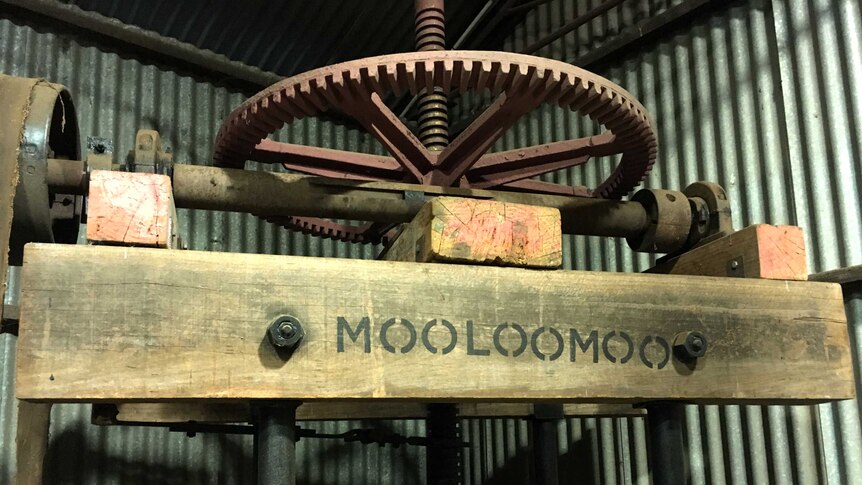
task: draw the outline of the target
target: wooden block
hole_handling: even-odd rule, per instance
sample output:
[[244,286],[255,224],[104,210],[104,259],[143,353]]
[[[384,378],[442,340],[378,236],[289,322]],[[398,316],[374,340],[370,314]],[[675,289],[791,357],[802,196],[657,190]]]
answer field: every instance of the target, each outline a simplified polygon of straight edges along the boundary
[[[232,423],[252,421],[250,406],[247,402],[228,403],[195,402],[191,403],[163,402],[159,403],[117,403],[115,416],[111,412],[111,417],[117,424],[130,423],[181,423],[193,421],[203,423]],[[418,419],[427,417],[426,405],[418,402],[385,402],[312,402],[301,405],[297,410],[297,420],[304,421],[327,420],[398,419]],[[460,403],[458,413],[462,418],[517,417],[527,417],[533,415],[533,405],[528,403]],[[564,405],[564,414],[569,417],[588,416],[639,416],[645,414],[644,410],[627,404],[584,403]],[[109,420],[99,417],[99,422],[104,423]]]
[[[647,400],[682,399],[697,402],[798,402],[849,398],[854,395],[850,349],[840,285],[830,283],[527,269],[203,252],[121,247],[28,244],[23,269],[16,391],[21,399],[63,401],[139,401],[221,399],[375,400],[380,399],[455,402],[642,402]],[[302,324],[307,337],[287,361],[271,347],[265,337],[268,324],[280,314],[293,314]],[[667,348],[677,333],[697,329],[709,338],[710,351],[693,366],[678,361]]]
[[794,226],[776,226],[762,224],[749,226],[739,231],[696,248],[672,259],[661,263],[645,272],[652,273],[716,276],[728,276],[785,280],[806,280],[808,276],[804,236],[801,228]]
[[90,174],[87,225],[87,238],[89,242],[158,247],[176,247],[176,210],[174,205],[170,177],[148,173],[136,173],[96,170]]
[[384,259],[396,261],[450,262],[543,268],[558,268],[562,261],[560,213],[558,209],[486,200],[446,197],[436,197],[427,203],[410,223],[404,226],[401,233],[386,253]]

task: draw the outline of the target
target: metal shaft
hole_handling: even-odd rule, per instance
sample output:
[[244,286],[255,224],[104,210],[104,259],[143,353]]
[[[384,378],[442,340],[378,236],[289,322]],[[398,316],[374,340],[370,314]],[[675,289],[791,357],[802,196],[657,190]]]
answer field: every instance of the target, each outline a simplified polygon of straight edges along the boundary
[[684,405],[674,402],[656,402],[646,404],[649,440],[649,457],[654,485],[674,485],[688,483],[687,472],[687,455],[685,451],[683,434],[684,418]]
[[549,404],[535,403],[534,408],[534,417],[532,421],[533,467],[534,472],[533,483],[537,485],[558,485],[559,481],[558,474],[558,458],[559,452],[558,437],[558,424],[563,418],[563,406],[559,404]]
[[261,404],[256,407],[257,415],[257,433],[255,437],[255,448],[257,460],[257,485],[295,485],[296,481],[296,409],[299,403],[287,401],[285,402],[269,402]]
[[[427,481],[429,485],[456,485],[461,483],[461,448],[452,444],[460,441],[460,424],[457,413],[457,406],[450,404],[429,404],[428,409],[427,430],[426,434],[431,441],[427,449]],[[448,122],[448,100],[442,89],[435,86],[432,93],[425,90],[418,96],[418,137],[425,147],[432,151],[443,151],[449,143]],[[445,50],[445,25],[444,0],[415,0],[415,26],[417,51],[438,51]],[[450,444],[440,446],[441,440]]]
[[[412,192],[421,194],[490,199],[506,202],[558,208],[561,212],[562,230],[566,234],[612,237],[636,237],[648,229],[649,221],[645,208],[636,202],[515,192],[426,186],[391,182],[352,182],[322,179],[304,175],[269,173],[177,163],[174,167],[173,186],[175,205],[180,208],[252,213],[262,215],[289,215],[395,223],[410,222],[425,202],[422,198],[405,200],[405,193]],[[80,195],[85,193],[87,177],[83,160],[48,160],[47,183],[55,192]]]
[[457,407],[453,404],[435,404],[428,404],[428,417],[426,423],[427,429],[426,434],[429,441],[426,452],[427,462],[427,484],[432,485],[457,485],[461,483],[461,435],[460,422],[457,412]]

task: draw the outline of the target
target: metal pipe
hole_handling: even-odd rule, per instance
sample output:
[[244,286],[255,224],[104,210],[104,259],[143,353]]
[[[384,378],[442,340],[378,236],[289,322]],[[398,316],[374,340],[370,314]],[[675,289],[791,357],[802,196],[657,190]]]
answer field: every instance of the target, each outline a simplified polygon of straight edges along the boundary
[[558,424],[564,418],[563,404],[549,404],[535,403],[534,408],[534,416],[532,423],[533,464],[534,476],[533,483],[545,485],[558,485],[559,481],[558,472],[559,439],[558,432]]
[[295,449],[297,437],[296,424],[296,409],[300,403],[289,401],[283,402],[268,402],[256,406],[257,416],[257,434],[255,438],[255,448],[257,464],[257,484],[262,485],[296,485],[296,458]]
[[540,39],[522,50],[521,54],[531,54],[548,45],[556,40],[608,11],[613,8],[621,4],[625,0],[608,0],[587,12],[579,16],[550,34]]
[[461,429],[457,405],[445,403],[433,403],[428,405],[427,427],[426,434],[428,441],[426,449],[427,471],[427,485],[460,485],[462,473],[461,466]]
[[86,162],[75,160],[48,159],[46,174],[46,183],[51,190],[56,193],[82,195],[85,190],[87,177],[86,174]]
[[687,483],[687,456],[684,445],[683,431],[684,421],[684,403],[666,402],[654,402],[646,404],[649,441],[649,457],[654,485],[673,485]]
[[[422,197],[405,199],[405,193],[420,193],[429,196],[446,196],[490,199],[505,202],[558,208],[561,212],[563,233],[609,237],[637,237],[649,227],[649,219],[643,206],[636,202],[541,194],[430,186],[389,182],[359,182],[321,178],[302,175],[252,171],[183,164],[176,164],[173,170],[173,185],[175,204],[179,208],[242,212],[263,215],[289,215],[395,223],[410,222],[425,202]],[[57,192],[80,195],[84,193],[86,176],[83,161],[48,159],[48,186]]]
[[544,4],[548,3],[552,0],[533,0],[525,3],[516,5],[507,9],[505,14],[513,14],[522,12],[526,12]]
[[500,201],[558,208],[561,212],[563,233],[612,237],[627,237],[641,235],[649,227],[649,219],[643,206],[636,202],[526,193],[429,186],[384,182],[356,182],[326,179],[300,175],[271,173],[188,165],[174,165],[174,201],[179,208],[201,209],[253,213],[263,215],[289,215],[397,223],[410,222],[425,202],[420,198],[405,200],[404,194],[409,192],[460,197],[491,199]]

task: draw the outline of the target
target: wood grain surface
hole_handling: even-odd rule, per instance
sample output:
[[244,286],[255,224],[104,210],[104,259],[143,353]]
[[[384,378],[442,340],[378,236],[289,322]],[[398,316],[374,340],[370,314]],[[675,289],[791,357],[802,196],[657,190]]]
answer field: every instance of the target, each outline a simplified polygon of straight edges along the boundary
[[[790,402],[850,398],[854,395],[848,335],[840,286],[829,283],[661,275],[529,270],[523,269],[109,247],[108,246],[28,245],[23,273],[17,369],[17,396],[22,399],[68,401],[144,401],[201,399],[403,399],[437,401],[513,401],[628,402],[679,398],[699,402]],[[289,313],[301,321],[307,337],[289,360],[276,352],[264,337],[270,320]],[[676,333],[697,329],[709,338],[708,354],[691,366],[674,359],[666,348]]]

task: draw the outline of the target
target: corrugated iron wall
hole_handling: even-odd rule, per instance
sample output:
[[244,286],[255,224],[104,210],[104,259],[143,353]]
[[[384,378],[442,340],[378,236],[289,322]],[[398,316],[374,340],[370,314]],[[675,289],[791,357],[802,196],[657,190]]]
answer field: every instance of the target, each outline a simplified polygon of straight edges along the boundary
[[[48,27],[31,28],[0,17],[0,72],[10,75],[45,78],[67,85],[76,100],[82,134],[113,137],[117,161],[132,148],[137,128],[158,129],[179,162],[207,163],[221,118],[245,99],[245,95],[117,55],[51,32]],[[52,412],[51,441],[48,462],[49,483],[250,483],[253,465],[251,437],[199,433],[195,438],[154,428],[98,427],[90,424],[90,405],[56,405]],[[191,249],[205,250],[361,258],[374,257],[376,247],[340,244],[278,229],[251,216],[211,212],[181,211],[182,236]],[[420,483],[424,478],[424,450],[415,447],[385,448],[328,440],[302,440],[297,448],[305,484],[341,484]],[[15,338],[5,333],[0,339],[0,483],[11,483],[14,471],[15,407],[13,383]],[[377,143],[364,134],[334,124],[310,120],[279,133],[282,141],[372,151],[379,150]],[[424,421],[355,422],[313,423],[314,428],[331,433],[362,427],[381,426],[409,436],[424,435]]]
[[[862,186],[862,19],[858,0],[754,0],[716,3],[680,27],[634,45],[615,58],[602,60],[598,72],[632,92],[652,115],[660,137],[659,161],[645,185],[680,189],[692,181],[707,179],[721,183],[729,192],[737,228],[753,223],[796,224],[805,228],[811,273],[861,263]],[[859,400],[816,406],[689,406],[686,437],[694,484],[751,483],[862,483],[862,436]],[[592,483],[648,483],[642,419],[600,420],[599,457],[605,466],[595,466]],[[572,61],[633,25],[647,12],[653,16],[680,2],[643,1],[626,3],[541,50],[538,55]],[[558,109],[543,109],[508,133],[496,148],[503,149],[585,135],[596,127]],[[648,256],[634,256],[620,241],[579,238],[566,239],[570,267],[598,270],[641,271],[650,263]],[[604,0],[556,0],[539,7],[514,32],[505,48],[516,52]],[[594,185],[612,168],[606,159],[597,164],[548,176],[548,181]],[[588,428],[594,420],[569,420],[566,428]],[[583,446],[583,438],[569,438],[569,445]],[[496,448],[507,449],[506,443],[488,441]],[[853,322],[858,333],[859,315],[855,310]]]
[[[646,185],[678,188],[697,179],[717,180],[729,190],[738,227],[757,222],[800,224],[807,229],[811,272],[862,263],[860,206],[862,122],[862,20],[856,0],[754,0],[721,5],[697,16],[691,24],[629,49],[625,56],[605,63],[601,73],[635,94],[653,115],[660,134],[660,160]],[[0,73],[42,77],[68,85],[77,101],[82,133],[113,137],[119,154],[130,150],[136,128],[158,128],[180,161],[206,162],[221,118],[245,96],[62,37],[0,18]],[[854,401],[815,407],[693,406],[688,409],[687,437],[694,483],[862,483],[859,402]],[[203,435],[191,438],[157,429],[102,428],[89,425],[89,407],[63,404],[53,411],[50,472],[64,483],[245,483],[251,478],[251,440],[235,436]],[[564,478],[582,483],[649,483],[644,419],[589,418],[568,420],[561,427],[561,466]],[[184,235],[191,249],[372,258],[375,248],[337,244],[282,231],[243,215],[183,211]],[[424,451],[302,441],[299,448],[306,483],[422,483],[424,476]],[[466,420],[463,426],[471,447],[466,454],[468,483],[525,483],[529,466],[529,429],[522,420]],[[542,50],[539,55],[573,60],[647,16],[657,14],[682,1],[633,0]],[[650,263],[648,256],[635,256],[616,239],[566,238],[565,266],[570,268],[639,271]],[[572,116],[549,109],[541,111],[507,135],[498,148],[553,141],[593,129]],[[557,0],[538,8],[513,34],[506,48],[515,51],[601,1]],[[281,139],[315,145],[380,150],[368,137],[333,124],[306,122],[282,134]],[[3,374],[0,380],[0,443],[14,442],[14,404],[12,386],[14,339],[4,335],[0,347]],[[608,160],[547,178],[560,183],[594,182],[610,169]],[[0,483],[8,482],[14,465],[13,446],[0,449]],[[421,421],[389,422],[401,434],[423,435]],[[858,300],[850,300],[857,327],[860,321]],[[360,424],[319,424],[330,431]]]

